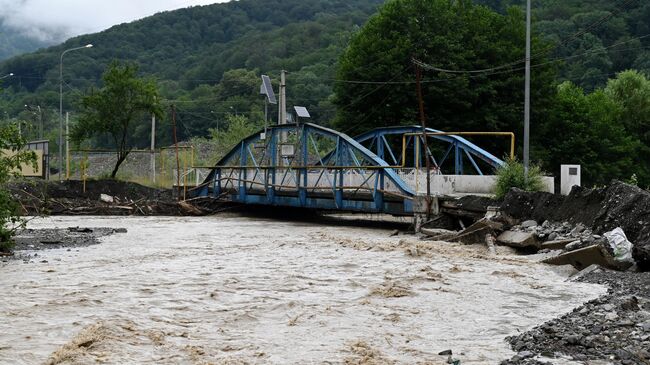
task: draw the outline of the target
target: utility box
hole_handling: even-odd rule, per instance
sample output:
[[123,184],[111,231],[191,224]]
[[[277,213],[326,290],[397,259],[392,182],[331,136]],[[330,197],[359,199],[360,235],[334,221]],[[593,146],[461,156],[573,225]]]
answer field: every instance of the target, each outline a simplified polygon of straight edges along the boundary
[[581,165],[561,165],[561,195],[568,195],[573,187],[574,186],[581,186]]

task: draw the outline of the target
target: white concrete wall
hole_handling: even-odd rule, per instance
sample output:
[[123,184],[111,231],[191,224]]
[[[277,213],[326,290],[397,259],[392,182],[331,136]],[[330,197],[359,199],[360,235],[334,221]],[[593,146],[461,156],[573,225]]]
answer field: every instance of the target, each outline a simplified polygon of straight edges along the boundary
[[[492,175],[481,176],[477,175],[439,175],[431,173],[431,195],[456,194],[474,194],[491,195],[495,193],[496,176]],[[350,170],[344,175],[343,184],[346,188],[360,186],[372,190],[374,186],[376,170]],[[426,194],[426,172],[422,169],[403,169],[395,170],[406,184],[419,193]],[[323,189],[331,189],[335,178],[335,172],[331,170],[326,170],[321,177],[322,170],[311,170],[308,175],[308,186]],[[254,184],[253,188],[262,188],[264,181],[264,175],[263,170],[247,169],[247,180],[253,180],[260,184]],[[293,190],[292,186],[296,186],[297,171],[291,170],[287,174],[282,185],[288,190]],[[554,193],[554,177],[543,177],[545,187],[544,191]],[[384,190],[399,193],[399,188],[386,178]],[[231,175],[236,179],[239,175],[238,171],[224,170],[221,178]],[[277,169],[276,183],[280,184],[285,171],[284,169]],[[229,182],[226,187],[235,187],[238,182]],[[227,184],[223,181],[222,186]]]
[[[495,193],[496,175],[439,175],[431,174],[431,194],[480,194],[489,195]],[[413,171],[409,173],[400,172],[400,176],[412,187],[419,193],[426,194],[426,172]],[[544,191],[554,193],[554,177],[543,177]]]

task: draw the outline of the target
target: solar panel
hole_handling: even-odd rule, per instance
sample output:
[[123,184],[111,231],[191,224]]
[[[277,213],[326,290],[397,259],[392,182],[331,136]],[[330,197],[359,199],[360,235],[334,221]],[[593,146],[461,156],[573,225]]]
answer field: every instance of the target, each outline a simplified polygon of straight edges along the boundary
[[308,111],[305,107],[299,106],[294,106],[294,110],[295,110],[297,116],[301,118],[310,118],[310,115]]
[[262,75],[262,84],[260,90],[260,94],[266,95],[270,104],[277,104],[277,102],[273,89],[270,78],[266,75]]

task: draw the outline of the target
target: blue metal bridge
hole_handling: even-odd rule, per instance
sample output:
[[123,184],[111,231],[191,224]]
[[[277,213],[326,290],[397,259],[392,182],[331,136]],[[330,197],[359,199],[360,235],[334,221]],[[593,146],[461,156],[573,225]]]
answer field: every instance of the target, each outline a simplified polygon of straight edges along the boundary
[[417,187],[418,175],[427,174],[422,172],[423,160],[429,156],[432,175],[450,171],[456,175],[466,174],[483,175],[484,171],[491,171],[503,164],[501,160],[455,133],[451,134],[432,129],[426,129],[428,141],[437,141],[435,145],[424,143],[423,129],[418,126],[407,126],[379,128],[352,138],[340,132],[310,123],[273,125],[242,140],[212,168],[204,182],[193,190],[191,195],[195,197],[214,197],[238,203],[298,207],[314,209],[409,215],[413,215],[413,200],[418,191]]

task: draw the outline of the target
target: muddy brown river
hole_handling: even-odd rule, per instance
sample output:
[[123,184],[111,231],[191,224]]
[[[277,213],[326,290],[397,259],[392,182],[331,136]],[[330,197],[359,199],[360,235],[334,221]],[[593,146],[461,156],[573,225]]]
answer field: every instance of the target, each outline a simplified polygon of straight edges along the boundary
[[513,354],[503,338],[538,325],[606,292],[604,287],[566,281],[567,274],[499,248],[495,257],[483,246],[420,241],[413,236],[390,237],[388,230],[310,223],[286,222],[230,216],[197,218],[167,218],[55,217],[31,221],[30,228],[79,226],[126,227],[129,233],[104,237],[101,244],[83,248],[41,251],[28,263],[16,259],[0,264],[0,364],[242,364],[443,364],[448,360],[437,353],[450,348],[463,364],[495,364]]

